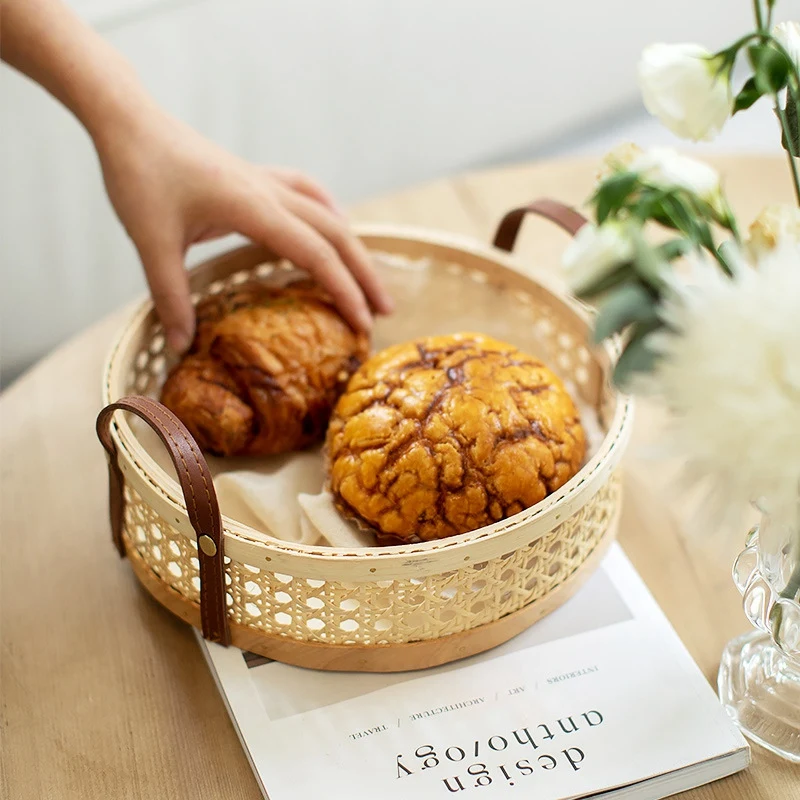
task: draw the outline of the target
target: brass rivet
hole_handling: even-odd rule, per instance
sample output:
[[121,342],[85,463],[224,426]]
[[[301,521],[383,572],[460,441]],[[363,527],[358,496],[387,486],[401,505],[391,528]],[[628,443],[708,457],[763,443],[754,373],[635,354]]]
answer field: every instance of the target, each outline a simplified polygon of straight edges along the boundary
[[216,556],[217,548],[212,538],[207,535],[203,535],[197,540],[200,548],[204,554],[210,557]]

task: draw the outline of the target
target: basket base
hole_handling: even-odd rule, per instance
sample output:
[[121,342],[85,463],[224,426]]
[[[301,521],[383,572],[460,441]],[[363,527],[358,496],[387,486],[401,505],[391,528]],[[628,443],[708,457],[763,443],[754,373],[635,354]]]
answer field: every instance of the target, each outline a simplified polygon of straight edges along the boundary
[[[547,595],[497,620],[467,631],[435,639],[406,643],[374,645],[344,645],[302,641],[283,636],[256,631],[250,627],[231,622],[230,627],[232,645],[270,659],[300,667],[330,671],[380,672],[402,672],[429,668],[478,654],[505,643],[560,606],[573,596],[599,565],[616,535],[615,519],[595,549],[573,574]],[[139,582],[158,602],[180,618],[199,629],[201,625],[199,604],[189,600],[166,584],[150,569],[135,551],[128,549],[128,559]]]

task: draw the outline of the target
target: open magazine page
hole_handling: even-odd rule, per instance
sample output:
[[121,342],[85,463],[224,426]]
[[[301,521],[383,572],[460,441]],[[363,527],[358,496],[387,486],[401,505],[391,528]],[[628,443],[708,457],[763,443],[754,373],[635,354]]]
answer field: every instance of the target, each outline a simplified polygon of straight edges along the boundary
[[[304,800],[313,796],[431,800],[450,797],[533,796],[543,800],[579,797],[637,782],[747,748],[711,689],[620,549],[616,545],[582,590],[565,605],[510,642],[484,654],[425,671],[390,674],[325,673],[300,669],[203,642],[244,744],[270,800]],[[741,758],[728,771],[743,767]]]

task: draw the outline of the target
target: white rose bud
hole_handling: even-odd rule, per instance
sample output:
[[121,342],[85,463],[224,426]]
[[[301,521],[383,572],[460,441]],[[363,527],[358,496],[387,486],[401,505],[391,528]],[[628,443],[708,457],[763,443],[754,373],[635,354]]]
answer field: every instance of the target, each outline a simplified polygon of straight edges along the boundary
[[719,65],[705,48],[696,44],[652,44],[643,51],[638,68],[639,83],[645,107],[676,135],[696,141],[709,141],[721,131],[733,108],[733,97],[728,74],[717,75]]
[[578,292],[613,272],[617,267],[633,258],[634,248],[632,240],[621,223],[611,220],[598,227],[590,224],[584,225],[565,250],[562,261],[570,285],[574,291]]
[[775,38],[784,48],[798,69],[800,69],[800,23],[795,21],[788,21],[777,24],[773,29],[772,34]]
[[627,168],[638,173],[642,178],[652,184],[663,187],[678,187],[693,193],[708,203],[717,211],[721,213],[723,208],[719,173],[705,163],[680,154],[672,148],[651,148],[632,161]]
[[745,244],[746,251],[753,263],[757,263],[765,256],[774,250],[781,244],[792,243],[796,248],[800,248],[800,210],[797,206],[781,204],[775,204],[766,207],[749,228],[749,237]]

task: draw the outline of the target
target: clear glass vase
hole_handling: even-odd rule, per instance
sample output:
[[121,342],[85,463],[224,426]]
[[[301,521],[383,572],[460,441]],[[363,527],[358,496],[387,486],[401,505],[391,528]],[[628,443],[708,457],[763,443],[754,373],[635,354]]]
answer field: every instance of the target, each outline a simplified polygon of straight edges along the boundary
[[720,699],[728,712],[748,738],[786,759],[800,764],[800,525],[782,525],[764,514],[759,525],[748,533],[745,548],[736,559],[733,569],[733,578],[743,598],[744,612],[756,629],[730,641],[723,652],[718,678]]

